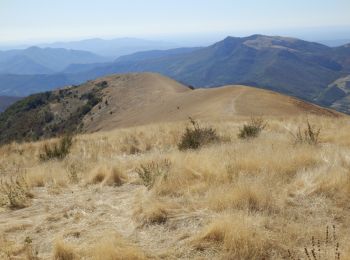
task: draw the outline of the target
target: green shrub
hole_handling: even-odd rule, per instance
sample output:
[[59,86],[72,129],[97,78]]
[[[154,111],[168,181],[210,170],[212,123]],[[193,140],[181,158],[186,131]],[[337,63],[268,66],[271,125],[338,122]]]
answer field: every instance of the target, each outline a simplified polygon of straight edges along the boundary
[[251,118],[251,120],[248,124],[244,124],[242,128],[239,131],[238,137],[242,139],[254,138],[257,137],[266,126],[267,125],[265,121],[261,118]]
[[190,117],[189,119],[191,124],[192,124],[192,128],[188,127],[187,126],[185,132],[183,135],[179,144],[178,145],[179,150],[198,149],[203,146],[212,143],[219,141],[220,139],[216,132],[216,130],[210,127],[204,128],[199,126],[199,124],[194,120]]
[[57,159],[61,160],[65,158],[69,153],[72,145],[73,144],[73,140],[72,136],[67,135],[63,137],[56,143],[50,144],[50,145],[46,143],[43,147],[43,152],[39,155],[41,160],[45,161],[53,159]]

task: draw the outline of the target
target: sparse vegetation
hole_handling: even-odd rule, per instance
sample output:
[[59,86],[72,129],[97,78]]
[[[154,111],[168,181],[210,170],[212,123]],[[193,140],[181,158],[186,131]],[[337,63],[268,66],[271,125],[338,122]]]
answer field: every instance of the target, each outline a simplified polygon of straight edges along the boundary
[[186,127],[185,132],[181,138],[181,140],[178,146],[179,150],[197,149],[203,146],[211,143],[218,142],[220,139],[216,132],[214,128],[208,127],[200,127],[197,121],[190,117],[189,119],[192,126],[192,128],[188,127]]
[[167,178],[171,165],[171,163],[169,160],[165,159],[165,160],[158,162],[153,161],[149,163],[143,164],[141,164],[137,169],[136,167],[136,171],[139,177],[142,181],[143,185],[150,189],[154,186],[155,183],[158,178]]
[[[62,89],[55,91],[32,95],[17,102],[8,108],[5,112],[0,114],[0,144],[9,143],[13,141],[23,142],[24,141],[34,141],[46,138],[55,137],[65,134],[74,134],[79,133],[83,119],[94,107],[102,102],[102,96],[101,91],[109,84],[103,81],[79,94],[73,94],[72,88]],[[56,111],[52,110],[54,106]]]
[[51,160],[53,159],[57,159],[61,160],[63,159],[70,153],[71,147],[73,143],[73,137],[69,135],[68,135],[61,137],[57,142],[51,143],[46,143],[43,145],[42,152],[39,156],[39,158],[43,161]]
[[[6,179],[0,179],[0,195],[5,196],[5,199],[3,196],[3,202],[0,204],[7,205],[11,208],[15,209],[19,209],[27,207],[30,203],[30,199],[33,198],[33,194],[30,191],[30,187],[26,180],[24,176],[20,176],[12,177],[12,176]],[[1,203],[1,198],[0,197],[0,201]]]
[[[313,259],[314,260],[324,260],[333,259],[338,260],[343,259],[340,250],[340,243],[339,243],[335,225],[333,225],[331,230],[327,225],[325,232],[324,237],[316,238],[312,235],[311,242],[311,246],[305,246],[303,251],[305,259],[309,260]],[[299,254],[288,249],[288,258],[292,260],[296,259],[300,259]],[[349,258],[344,258],[347,259]]]
[[103,185],[112,186],[120,186],[127,181],[127,177],[120,168],[116,167],[109,167],[103,166],[105,167],[99,167],[93,170],[91,174],[89,175],[91,176],[88,182],[90,184],[97,184],[102,183]]
[[[203,149],[188,152],[178,151],[178,144],[186,122],[156,124],[76,136],[69,155],[59,160],[32,160],[43,152],[43,144],[59,144],[59,139],[22,144],[14,143],[0,147],[0,178],[10,184],[11,177],[23,177],[26,183],[21,185],[19,198],[25,198],[24,203],[13,200],[13,205],[25,205],[21,210],[13,211],[23,206],[11,206],[6,192],[0,192],[4,203],[0,204],[0,259],[25,258],[27,254],[44,258],[57,259],[133,259],[173,259],[203,258],[208,259],[308,259],[348,259],[350,255],[350,239],[347,227],[350,226],[350,212],[347,206],[350,193],[349,168],[349,122],[347,118],[310,117],[310,122],[318,122],[322,129],[322,145],[292,145],[288,126],[297,126],[305,121],[302,117],[269,119],[269,130],[252,142],[238,141],[236,134],[245,118],[229,121],[211,121],[217,135],[227,137],[227,142],[215,142]],[[324,228],[329,222],[337,226],[335,243],[332,226],[328,231],[329,243],[325,246],[326,237]],[[60,237],[56,245],[56,241],[51,242],[53,237]],[[138,151],[130,154],[134,146]],[[1,240],[3,234],[6,242]],[[329,257],[325,258],[326,250]]]
[[103,239],[97,245],[93,246],[90,255],[93,255],[92,259],[97,260],[121,260],[125,259],[140,260],[144,260],[148,259],[145,254],[142,250],[138,248],[121,237],[121,236],[113,234]]
[[272,251],[266,234],[254,228],[254,225],[251,220],[246,217],[240,216],[237,218],[232,218],[228,216],[225,216],[216,220],[204,229],[193,242],[194,245],[197,250],[204,250],[211,247],[216,247],[224,252],[225,258],[230,259],[269,259],[269,252]]
[[302,144],[317,145],[319,142],[319,138],[321,130],[322,129],[311,125],[308,119],[306,123],[306,128],[302,130],[299,126],[298,130],[299,131],[295,134],[292,133],[292,135],[296,144]]
[[56,260],[75,260],[80,259],[80,258],[73,247],[61,240],[57,240],[59,241],[56,241],[54,249],[54,255],[53,259]]
[[252,117],[250,122],[248,124],[244,124],[242,128],[239,131],[238,137],[242,139],[254,138],[258,136],[261,132],[263,130],[264,130],[267,125],[267,123],[261,118],[254,118]]

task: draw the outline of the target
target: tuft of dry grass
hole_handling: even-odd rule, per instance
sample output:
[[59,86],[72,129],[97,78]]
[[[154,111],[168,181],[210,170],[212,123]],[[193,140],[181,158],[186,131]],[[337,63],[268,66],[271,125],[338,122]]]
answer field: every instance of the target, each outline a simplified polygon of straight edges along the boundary
[[127,177],[123,171],[119,168],[115,166],[111,167],[105,166],[101,166],[103,167],[98,167],[93,170],[90,174],[90,177],[88,181],[88,184],[97,184],[101,183],[102,185],[111,186],[120,186],[123,184],[127,181]]
[[197,235],[192,242],[194,246],[197,250],[205,250],[209,248],[216,247],[220,250],[224,250],[226,255],[224,259],[266,259],[269,257],[268,253],[271,252],[270,243],[267,234],[257,228],[248,217],[237,215],[239,216],[225,216],[215,220],[201,231],[201,233]]
[[138,248],[132,244],[124,240],[121,236],[112,234],[107,238],[103,239],[97,244],[91,248],[89,254],[93,260],[124,260],[128,259],[133,260],[141,260],[148,259],[145,254]]
[[46,143],[43,145],[42,152],[39,156],[40,160],[45,161],[55,159],[61,160],[65,158],[69,153],[72,145],[73,144],[73,140],[72,136],[65,136],[60,138],[57,142],[51,143]]
[[245,181],[245,182],[240,181],[238,183],[225,186],[223,185],[216,188],[210,189],[207,196],[209,201],[206,201],[213,210],[217,211],[221,211],[233,209],[238,209],[247,210],[251,212],[255,212],[264,211],[270,212],[277,208],[276,203],[268,186],[262,182],[254,181],[249,182]]
[[54,247],[53,259],[56,260],[73,260],[80,259],[78,254],[77,253],[75,248],[62,240],[57,240]]
[[148,196],[144,194],[136,198],[135,202],[135,206],[133,212],[133,217],[141,224],[140,226],[142,227],[146,225],[163,224],[167,221],[171,214],[175,212],[179,207],[176,203],[167,201],[162,201],[158,198],[153,196],[145,197]]

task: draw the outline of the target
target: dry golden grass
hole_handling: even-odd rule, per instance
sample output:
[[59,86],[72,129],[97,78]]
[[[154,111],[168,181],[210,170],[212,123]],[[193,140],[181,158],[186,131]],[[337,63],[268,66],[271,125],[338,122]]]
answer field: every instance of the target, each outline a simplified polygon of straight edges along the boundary
[[103,166],[95,169],[90,173],[90,177],[88,181],[88,184],[96,184],[101,183],[102,185],[113,186],[120,186],[127,181],[127,177],[123,171],[119,168],[115,167],[116,166],[112,167]]
[[128,259],[133,260],[141,260],[148,259],[144,252],[121,237],[117,235],[111,234],[108,238],[104,238],[104,239],[92,247],[89,254],[93,260],[124,260]]
[[202,250],[213,247],[218,247],[219,251],[224,251],[224,259],[263,259],[268,257],[268,252],[271,252],[273,248],[269,239],[268,233],[261,231],[261,229],[257,228],[257,223],[246,216],[236,215],[238,216],[224,216],[214,221],[209,225],[194,239],[193,244],[197,249]]
[[168,220],[170,216],[177,212],[180,207],[177,203],[171,201],[167,201],[161,200],[153,195],[148,195],[143,193],[135,198],[135,205],[133,211],[133,216],[135,220],[139,223],[141,227],[147,225],[164,224]]
[[[261,259],[288,259],[288,250],[302,259],[306,258],[304,247],[310,248],[311,236],[323,238],[326,226],[336,225],[341,259],[349,259],[350,232],[350,211],[349,207],[350,185],[350,120],[346,118],[332,118],[308,116],[310,123],[321,128],[319,145],[295,144],[292,134],[305,125],[306,117],[265,117],[268,125],[256,139],[242,140],[237,137],[240,127],[250,119],[242,117],[231,121],[202,121],[201,125],[215,128],[224,142],[211,144],[198,150],[179,151],[177,147],[187,122],[156,124],[77,136],[69,155],[61,161],[39,161],[39,155],[43,142],[7,145],[0,148],[0,179],[9,181],[12,176],[23,176],[34,199],[30,198],[24,208],[17,212],[7,203],[0,205],[0,232],[4,232],[18,247],[12,246],[11,256],[23,254],[17,249],[23,247],[25,236],[33,237],[33,245],[39,248],[39,257],[46,259],[72,259],[82,256],[88,259],[141,259],[148,258]],[[137,172],[140,166],[154,163],[154,181],[149,187],[145,187]],[[68,235],[54,247],[53,237],[79,232],[79,236]],[[9,224],[24,227],[20,230],[8,228]],[[117,232],[118,236],[107,236],[106,231]],[[0,201],[5,192],[0,192]],[[71,245],[79,245],[78,249]]]
[[79,259],[79,257],[77,253],[76,254],[76,249],[62,240],[59,240],[55,242],[53,258],[55,260],[72,260]]

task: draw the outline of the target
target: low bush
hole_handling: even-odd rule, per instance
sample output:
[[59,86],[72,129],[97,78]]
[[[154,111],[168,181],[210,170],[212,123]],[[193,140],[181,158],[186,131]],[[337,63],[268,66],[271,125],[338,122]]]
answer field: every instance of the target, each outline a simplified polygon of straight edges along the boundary
[[30,191],[30,187],[26,180],[24,176],[16,176],[18,177],[13,177],[7,180],[2,179],[1,181],[0,179],[0,194],[4,195],[5,197],[4,205],[8,205],[10,208],[17,209],[25,208],[25,207],[29,206],[30,198],[33,198],[33,194]]
[[63,137],[57,142],[52,144],[44,144],[43,149],[43,151],[39,156],[42,161],[45,161],[53,159],[57,159],[61,160],[65,158],[70,152],[71,147],[73,143],[73,139],[71,135],[67,135]]
[[242,139],[254,138],[258,136],[261,132],[263,130],[264,130],[267,124],[262,118],[251,118],[251,120],[248,124],[244,124],[242,128],[239,131],[238,137]]
[[298,144],[302,144],[317,145],[319,142],[319,138],[321,130],[322,129],[311,125],[309,121],[307,120],[306,124],[306,128],[302,130],[301,129],[299,126],[298,131],[296,134],[291,133],[294,139],[294,143]]
[[192,123],[192,128],[188,127],[187,126],[185,132],[183,135],[179,144],[178,145],[179,150],[198,149],[203,146],[211,143],[218,142],[220,139],[216,132],[216,130],[210,127],[200,127],[198,123],[193,119],[191,117],[189,118],[191,125]]
[[135,169],[142,182],[148,189],[151,189],[154,185],[157,178],[160,177],[166,178],[171,166],[171,162],[166,159],[160,162],[156,162],[152,161],[152,162],[145,164],[141,164],[139,168]]

